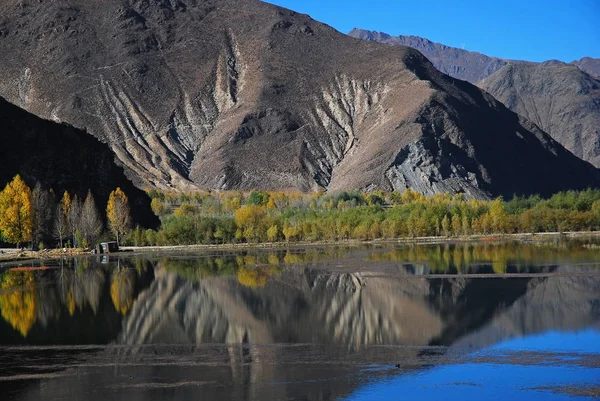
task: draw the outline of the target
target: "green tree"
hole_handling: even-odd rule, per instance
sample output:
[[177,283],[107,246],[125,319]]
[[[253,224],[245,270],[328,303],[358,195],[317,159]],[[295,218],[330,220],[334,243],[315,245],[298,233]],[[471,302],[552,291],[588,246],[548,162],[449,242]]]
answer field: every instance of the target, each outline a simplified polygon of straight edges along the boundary
[[277,225],[275,224],[276,225],[272,225],[267,231],[267,237],[270,242],[276,242],[279,236],[279,229]]
[[459,236],[461,234],[462,228],[462,223],[459,215],[455,213],[452,217],[451,224],[452,231],[455,236]]
[[450,234],[450,220],[446,214],[442,220],[442,228],[444,235],[444,236],[448,237]]
[[466,236],[470,234],[471,232],[471,226],[468,218],[466,214],[464,214],[462,218],[462,235]]
[[269,193],[268,193],[264,191],[252,191],[249,196],[247,202],[249,205],[264,206],[268,204],[270,197]]

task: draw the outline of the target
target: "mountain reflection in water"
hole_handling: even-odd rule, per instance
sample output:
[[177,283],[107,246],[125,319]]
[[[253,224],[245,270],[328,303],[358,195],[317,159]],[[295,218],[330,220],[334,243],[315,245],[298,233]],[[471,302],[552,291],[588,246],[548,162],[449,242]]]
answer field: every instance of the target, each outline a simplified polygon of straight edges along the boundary
[[[0,377],[10,385],[16,399],[45,395],[7,378],[20,375],[47,382],[44,389],[58,395],[64,386],[86,393],[100,378],[125,398],[124,388],[161,389],[185,388],[191,396],[201,389],[208,399],[285,399],[306,381],[312,383],[299,392],[309,399],[337,399],[369,381],[392,374],[389,369],[373,370],[366,376],[358,371],[373,366],[393,366],[402,360],[402,369],[408,371],[445,363],[445,358],[483,348],[511,339],[550,331],[577,330],[598,326],[600,319],[600,281],[596,249],[578,244],[461,244],[392,248],[311,248],[271,251],[217,252],[196,254],[134,255],[111,259],[85,258],[57,262],[45,270],[9,269],[0,274],[0,345],[40,345],[111,344],[107,347],[46,349],[43,360],[38,359],[39,350],[24,348],[5,348],[0,363]],[[493,277],[494,272],[525,273],[514,277]],[[437,273],[431,277],[414,273]],[[483,277],[471,274],[492,273]]]

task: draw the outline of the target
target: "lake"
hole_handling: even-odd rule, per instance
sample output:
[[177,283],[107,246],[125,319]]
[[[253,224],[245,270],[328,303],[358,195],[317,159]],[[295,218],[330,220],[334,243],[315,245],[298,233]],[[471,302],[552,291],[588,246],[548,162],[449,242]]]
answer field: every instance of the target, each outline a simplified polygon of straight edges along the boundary
[[3,400],[272,400],[483,400],[591,400],[600,398],[600,249],[597,238],[574,240],[558,239],[526,243],[494,241],[424,245],[310,246],[285,249],[252,249],[228,251],[137,253],[0,264],[0,392]]

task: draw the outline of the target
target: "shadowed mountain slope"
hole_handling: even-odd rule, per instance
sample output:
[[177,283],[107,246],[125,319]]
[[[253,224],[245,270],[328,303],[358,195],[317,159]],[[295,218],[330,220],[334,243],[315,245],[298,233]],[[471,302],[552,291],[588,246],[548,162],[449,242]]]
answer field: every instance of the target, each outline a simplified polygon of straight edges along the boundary
[[66,191],[78,194],[83,200],[89,188],[94,195],[96,203],[103,214],[111,191],[119,187],[129,196],[131,213],[135,222],[148,227],[155,227],[159,223],[150,208],[150,199],[144,192],[134,186],[125,176],[122,168],[114,164],[114,156],[108,147],[86,133],[70,126],[41,119],[15,106],[0,98],[0,189],[4,187],[16,174],[20,174],[26,183],[33,188],[38,181],[46,188],[52,188],[59,197]]
[[596,166],[600,166],[600,81],[583,72],[575,66],[562,63],[545,63],[536,65],[508,65],[477,84],[503,103],[511,110],[525,117],[536,124],[577,156],[592,163]]
[[0,94],[35,114],[83,128],[110,146],[130,177],[140,186],[227,189],[372,189],[401,190],[410,187],[427,194],[443,191],[464,193],[472,197],[553,192],[598,185],[598,172],[574,157],[535,126],[519,118],[481,90],[439,73],[418,51],[353,39],[305,16],[258,1],[208,0],[200,1],[132,0],[31,2],[11,0],[0,4],[0,52],[11,56],[0,59]]

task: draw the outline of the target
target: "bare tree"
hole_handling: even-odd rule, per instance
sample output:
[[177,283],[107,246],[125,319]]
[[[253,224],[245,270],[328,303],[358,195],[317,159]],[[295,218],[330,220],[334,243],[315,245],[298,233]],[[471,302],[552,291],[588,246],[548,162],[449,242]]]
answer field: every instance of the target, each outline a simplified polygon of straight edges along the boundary
[[81,214],[81,233],[88,246],[91,246],[96,240],[103,230],[103,222],[97,208],[91,191],[88,191],[87,195],[82,207]]
[[63,247],[63,239],[66,237],[69,230],[69,219],[64,209],[63,205],[60,203],[55,206],[55,215],[53,229],[54,238],[58,240],[61,248]]

